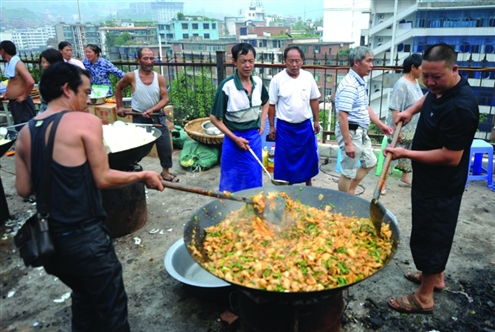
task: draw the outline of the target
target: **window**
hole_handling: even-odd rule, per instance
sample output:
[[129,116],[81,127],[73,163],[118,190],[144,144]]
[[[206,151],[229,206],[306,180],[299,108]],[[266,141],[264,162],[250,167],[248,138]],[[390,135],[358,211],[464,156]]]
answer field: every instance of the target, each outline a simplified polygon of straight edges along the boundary
[[405,44],[404,47],[404,52],[410,52],[411,50],[411,45],[409,44]]
[[327,83],[331,83],[332,81],[333,75],[331,74],[326,74],[325,76],[325,80]]
[[210,27],[209,28],[209,23],[203,23],[203,29],[209,29]]
[[188,29],[189,28],[188,23],[183,23],[181,24],[182,28],[183,29]]
[[189,37],[189,36],[187,33],[182,35],[183,39],[188,39]]
[[332,94],[332,88],[325,88],[325,92],[324,95],[327,96],[331,96]]
[[195,33],[191,36],[195,37],[199,37],[199,34],[197,33]]
[[319,82],[320,78],[320,74],[316,73],[314,73],[314,78],[316,82]]
[[243,35],[241,36],[247,35],[247,27],[241,27],[240,30],[240,35]]
[[212,23],[212,29],[216,29],[216,23]]
[[205,33],[204,35],[204,39],[210,39],[210,34],[209,33]]
[[469,53],[470,49],[470,45],[468,44],[462,44],[460,47],[461,52],[464,53]]
[[192,25],[192,29],[197,30],[198,28],[198,23],[193,23]]
[[174,34],[170,33],[167,33],[166,36],[167,39],[174,39]]

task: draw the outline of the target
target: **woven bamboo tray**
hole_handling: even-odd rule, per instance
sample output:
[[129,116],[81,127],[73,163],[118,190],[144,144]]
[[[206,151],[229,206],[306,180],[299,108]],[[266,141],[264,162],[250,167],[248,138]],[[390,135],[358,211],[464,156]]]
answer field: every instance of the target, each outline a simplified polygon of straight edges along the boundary
[[203,123],[209,120],[208,116],[203,118],[200,118],[190,121],[185,124],[184,129],[189,136],[193,139],[203,144],[210,145],[219,145],[223,143],[224,134],[216,135],[207,135],[202,126]]

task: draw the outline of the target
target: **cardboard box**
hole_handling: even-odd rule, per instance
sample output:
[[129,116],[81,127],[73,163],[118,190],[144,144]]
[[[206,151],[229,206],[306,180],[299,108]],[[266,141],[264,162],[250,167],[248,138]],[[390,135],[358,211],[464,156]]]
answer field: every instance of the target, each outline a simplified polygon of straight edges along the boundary
[[98,117],[102,120],[102,124],[109,124],[115,122],[117,119],[116,108],[116,104],[110,103],[104,103],[106,104],[98,105],[89,105],[88,109],[89,107],[90,112]]

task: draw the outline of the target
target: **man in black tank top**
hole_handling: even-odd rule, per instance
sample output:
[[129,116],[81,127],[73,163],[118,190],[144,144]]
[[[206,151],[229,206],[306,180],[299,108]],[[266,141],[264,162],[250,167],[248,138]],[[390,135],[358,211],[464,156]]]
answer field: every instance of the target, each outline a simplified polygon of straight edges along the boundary
[[[24,197],[40,192],[40,178],[50,171],[51,180],[48,211],[50,216],[49,225],[56,252],[44,265],[45,271],[56,276],[72,289],[72,331],[129,331],[127,316],[127,300],[122,277],[122,267],[116,256],[111,240],[102,222],[105,216],[99,192],[100,189],[113,188],[143,180],[148,188],[163,190],[160,174],[151,171],[133,172],[123,172],[110,169],[106,152],[102,144],[103,140],[101,120],[85,111],[90,90],[89,74],[77,67],[67,63],[58,63],[49,67],[41,76],[40,91],[48,106],[45,112],[37,116],[20,131],[16,144],[16,188],[19,195]],[[48,170],[44,169],[42,159],[46,141],[46,131],[50,129],[52,119],[63,115],[56,131],[52,156]]]

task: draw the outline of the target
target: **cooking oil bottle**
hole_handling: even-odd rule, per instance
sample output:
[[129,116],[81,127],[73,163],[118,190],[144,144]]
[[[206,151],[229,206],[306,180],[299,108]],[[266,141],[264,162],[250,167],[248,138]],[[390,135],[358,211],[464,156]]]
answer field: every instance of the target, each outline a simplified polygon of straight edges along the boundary
[[267,170],[271,172],[273,172],[274,168],[274,159],[275,149],[275,145],[273,145],[272,147],[271,145],[269,152],[268,150],[267,161]]
[[262,152],[262,162],[265,168],[269,167],[268,166],[268,150],[266,146],[264,146]]

